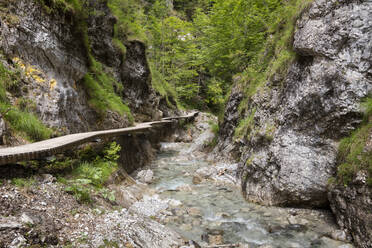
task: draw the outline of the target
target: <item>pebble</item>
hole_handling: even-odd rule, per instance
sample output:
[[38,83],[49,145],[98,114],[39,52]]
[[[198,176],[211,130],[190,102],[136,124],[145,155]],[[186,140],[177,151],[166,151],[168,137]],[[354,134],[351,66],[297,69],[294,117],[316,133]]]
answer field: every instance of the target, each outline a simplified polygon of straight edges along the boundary
[[218,218],[227,218],[232,216],[228,213],[224,212],[219,212],[221,213],[217,213],[216,216]]
[[348,242],[348,239],[346,234],[345,231],[341,230],[334,230],[331,234],[332,239],[341,241],[346,242]]
[[293,216],[289,216],[288,218],[287,216],[287,220],[289,224],[294,225],[298,223],[297,219]]
[[31,217],[30,217],[25,213],[22,214],[20,219],[22,223],[29,224],[33,225],[34,223],[34,222]]
[[266,212],[262,215],[265,217],[271,217],[272,216],[271,213],[267,212]]
[[200,184],[202,182],[202,178],[198,175],[194,175],[192,180],[193,184]]
[[196,208],[197,207],[191,207],[193,208],[189,208],[187,211],[190,216],[200,216],[201,214],[201,213],[200,209]]

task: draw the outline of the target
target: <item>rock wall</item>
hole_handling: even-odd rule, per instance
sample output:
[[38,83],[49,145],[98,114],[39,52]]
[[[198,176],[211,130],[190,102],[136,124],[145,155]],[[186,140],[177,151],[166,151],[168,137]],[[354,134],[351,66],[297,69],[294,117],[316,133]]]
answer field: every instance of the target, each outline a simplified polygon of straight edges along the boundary
[[[241,100],[239,91],[234,91],[230,97],[221,129],[222,138],[218,146],[219,150],[238,150],[240,155],[240,172],[243,190],[248,200],[270,205],[314,207],[328,207],[327,190],[327,181],[335,172],[338,141],[356,128],[362,119],[363,112],[359,103],[372,92],[372,59],[370,38],[372,34],[372,3],[357,1],[331,1],[317,0],[302,15],[297,22],[293,46],[298,58],[290,67],[284,81],[273,78],[252,97],[244,116],[239,116],[237,108]],[[250,132],[245,139],[235,141],[234,148],[227,148],[233,141],[231,130],[243,117],[253,115],[253,123],[250,128]]]
[[363,173],[359,173],[351,185],[346,186],[331,186],[328,194],[330,201],[331,208],[336,217],[338,225],[349,234],[352,236],[355,243],[358,247],[367,248],[372,247],[372,214],[371,210],[372,202],[372,190],[366,183],[366,175]]
[[[275,76],[248,101],[248,109],[241,115],[238,108],[244,96],[243,89],[236,83],[229,98],[220,132],[219,144],[214,152],[238,155],[240,162],[238,171],[241,181],[242,190],[247,200],[269,205],[304,207],[326,207],[330,205],[340,227],[353,238],[358,247],[372,247],[371,226],[372,188],[365,183],[355,182],[348,186],[334,186],[327,189],[329,177],[335,176],[337,165],[338,142],[348,135],[359,126],[363,118],[362,100],[372,94],[372,1],[334,1],[316,0],[298,19],[292,47],[297,55],[296,59],[290,66],[284,81]],[[235,139],[233,130],[242,119],[248,117],[253,117],[247,135],[242,139]]]
[[[48,14],[38,1],[15,0],[1,3],[0,18],[0,48],[7,59],[9,67],[22,70],[26,78],[20,94],[23,98],[32,100],[36,105],[36,111],[41,120],[50,127],[55,128],[64,133],[71,133],[99,129],[108,129],[128,126],[129,122],[125,117],[108,110],[104,119],[98,123],[99,115],[88,103],[88,96],[81,82],[84,76],[89,70],[89,61],[77,18],[74,18],[73,13],[57,11]],[[124,92],[117,92],[136,114],[142,115],[142,119],[159,118],[160,114],[157,108],[158,100],[151,86],[151,77],[145,54],[145,46],[139,42],[127,42],[128,57],[124,57],[112,41],[116,19],[111,13],[105,1],[95,1],[91,0],[86,8],[90,8],[101,14],[91,15],[86,20],[92,55],[105,66],[105,70],[110,71],[125,88]]]
[[155,158],[156,151],[159,147],[160,142],[169,139],[173,133],[177,131],[181,127],[177,127],[177,124],[170,123],[164,126],[161,126],[155,130],[141,134],[127,135],[116,138],[116,141],[122,148],[120,152],[120,157],[118,161],[119,165],[124,168],[126,172],[130,174],[136,170],[146,166]]

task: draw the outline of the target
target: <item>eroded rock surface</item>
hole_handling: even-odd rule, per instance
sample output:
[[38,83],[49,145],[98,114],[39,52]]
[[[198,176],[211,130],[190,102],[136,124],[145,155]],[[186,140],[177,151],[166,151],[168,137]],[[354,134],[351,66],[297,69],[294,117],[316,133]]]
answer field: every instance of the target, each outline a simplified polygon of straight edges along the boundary
[[[0,47],[6,58],[4,62],[8,68],[15,71],[19,70],[25,75],[21,89],[13,94],[15,98],[21,97],[35,103],[35,111],[41,120],[50,127],[56,128],[63,133],[70,133],[101,129],[109,129],[129,126],[128,118],[112,111],[107,111],[102,119],[102,113],[98,113],[88,102],[90,96],[84,86],[83,79],[90,69],[86,45],[84,41],[80,20],[71,12],[66,12],[55,10],[48,14],[38,1],[17,0],[2,3],[0,33]],[[127,103],[139,121],[161,118],[162,113],[158,110],[159,100],[151,86],[151,77],[146,58],[146,48],[140,41],[127,42],[127,56],[113,43],[114,25],[117,21],[104,1],[85,1],[86,9],[97,14],[93,15],[89,14],[87,20],[87,33],[94,59],[101,63],[105,72],[111,74],[119,83],[123,84],[125,91],[115,87],[116,92]]]
[[372,247],[372,214],[371,210],[372,202],[372,190],[366,183],[366,173],[360,172],[356,180],[354,180],[352,184],[347,186],[332,186],[328,195],[331,203],[331,207],[336,216],[337,222],[342,229],[346,230],[347,233],[351,234],[358,247],[367,248]]
[[[235,142],[235,150],[240,150],[241,163],[240,170],[243,190],[248,200],[269,205],[319,207],[328,206],[326,183],[335,171],[338,140],[347,135],[358,126],[362,119],[362,110],[359,103],[372,91],[371,65],[372,59],[370,38],[372,34],[372,3],[356,1],[328,1],[318,0],[313,3],[308,10],[303,13],[297,24],[294,40],[294,48],[299,58],[290,66],[288,74],[282,81],[274,76],[249,102],[245,117],[252,116],[253,120],[250,131],[246,138]],[[227,137],[231,137],[231,126],[236,125],[236,111],[226,112],[222,131]],[[228,110],[234,110],[240,102],[238,93],[233,93],[228,104]],[[224,136],[219,145],[219,149],[227,149]]]

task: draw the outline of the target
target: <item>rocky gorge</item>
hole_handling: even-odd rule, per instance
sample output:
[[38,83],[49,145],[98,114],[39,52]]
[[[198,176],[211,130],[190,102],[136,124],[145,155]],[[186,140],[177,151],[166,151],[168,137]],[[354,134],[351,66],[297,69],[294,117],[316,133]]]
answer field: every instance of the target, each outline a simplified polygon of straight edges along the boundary
[[[348,187],[340,186],[328,187],[330,178],[336,174],[338,162],[338,145],[341,138],[350,134],[363,120],[363,108],[360,104],[364,99],[371,96],[371,19],[372,13],[371,3],[367,1],[315,1],[302,14],[297,22],[293,43],[296,59],[290,66],[286,78],[273,77],[250,99],[244,115],[251,120],[248,135],[242,139],[235,139],[233,130],[241,118],[238,108],[242,101],[244,94],[238,82],[230,95],[220,133],[218,151],[227,151],[240,160],[239,172],[242,183],[242,188],[247,200],[267,205],[315,207],[325,207],[330,204],[341,227],[353,236],[360,247],[371,247],[371,188],[367,184],[365,172],[360,172],[361,179],[356,179]],[[371,153],[370,146],[366,145],[365,152]],[[369,141],[372,134],[370,128],[367,135]]]
[[[201,112],[193,123],[178,122],[135,134],[95,140],[70,151],[41,159],[0,166],[0,247],[250,247],[259,248],[282,247],[372,247],[372,129],[371,125],[372,69],[372,2],[356,0],[309,0],[291,20],[293,24],[288,47],[280,48],[292,59],[284,60],[278,55],[268,69],[261,68],[259,72],[273,70],[258,86],[239,73],[233,77],[233,83],[227,92],[221,119]],[[190,105],[181,105],[170,89],[158,90],[159,72],[154,69],[152,47],[146,39],[132,38],[130,29],[121,29],[121,17],[115,16],[114,1],[81,0],[0,0],[0,124],[1,146],[13,146],[69,134],[128,127],[134,124],[187,113]],[[192,100],[200,101],[204,94],[217,91],[214,85],[206,89],[203,81],[213,77],[204,72],[196,78],[200,91]],[[138,1],[146,7],[137,15],[153,20],[148,9],[162,1]],[[159,38],[162,49],[173,57],[180,56],[173,50],[167,50],[166,34]],[[175,17],[181,1],[165,1]],[[275,40],[275,33],[286,29],[279,25],[279,31],[267,31],[267,41]],[[178,32],[182,25],[171,18],[172,32]],[[269,46],[263,52],[262,64],[272,52]],[[176,37],[183,42],[194,35],[188,33]],[[126,0],[120,8],[134,11]],[[154,61],[166,72],[165,61]],[[173,91],[185,88],[176,84]],[[179,65],[171,63],[172,70]],[[186,48],[177,48],[185,53]]]
[[[238,189],[235,175],[238,165],[208,159],[208,154],[203,151],[214,136],[207,120],[216,120],[211,115],[200,114],[194,125],[186,129],[177,129],[171,134],[163,137],[167,142],[160,143],[159,151],[151,160],[135,170],[129,177],[124,170],[131,161],[125,161],[122,168],[115,173],[106,184],[104,190],[112,196],[104,196],[97,192],[91,192],[92,203],[83,204],[67,191],[60,174],[45,174],[37,173],[27,185],[15,184],[13,176],[2,173],[1,197],[0,240],[1,247],[25,247],[41,245],[52,247],[215,247],[333,247],[341,248],[353,247],[338,229],[330,212],[325,210],[312,210],[289,208],[264,207],[246,202]],[[129,148],[127,157],[134,151]],[[151,154],[144,149],[141,154]],[[150,149],[156,147],[154,142]],[[132,160],[135,165],[139,161]]]

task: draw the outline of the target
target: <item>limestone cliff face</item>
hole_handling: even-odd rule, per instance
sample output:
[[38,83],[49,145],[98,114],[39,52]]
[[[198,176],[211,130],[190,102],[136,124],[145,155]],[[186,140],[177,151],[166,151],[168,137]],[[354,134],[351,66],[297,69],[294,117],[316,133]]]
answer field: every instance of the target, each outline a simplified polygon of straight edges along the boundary
[[234,90],[228,103],[221,131],[222,138],[219,144],[219,150],[239,151],[241,161],[240,172],[243,190],[249,200],[269,205],[320,207],[328,205],[326,190],[327,181],[335,172],[338,141],[356,128],[362,119],[361,100],[372,92],[372,56],[371,52],[372,22],[372,3],[364,1],[330,1],[316,0],[297,22],[293,47],[299,57],[290,67],[284,83],[273,79],[253,97],[245,114],[253,117],[250,134],[243,140],[235,141],[235,148],[228,147],[233,141],[231,129],[245,116],[239,116],[237,108],[240,102],[239,90]]
[[358,247],[367,248],[372,247],[372,214],[371,210],[372,202],[372,192],[371,187],[368,186],[366,182],[366,174],[361,170],[351,184],[347,186],[338,185],[331,186],[328,194],[330,201],[331,208],[336,217],[337,222],[341,229],[346,230],[353,238],[354,242]]
[[[288,73],[284,80],[276,80],[275,76],[250,99],[248,110],[240,116],[238,109],[243,93],[237,84],[233,89],[228,102],[220,132],[220,139],[217,150],[237,154],[240,161],[239,175],[242,183],[242,190],[248,200],[268,205],[315,207],[325,207],[329,205],[329,201],[341,228],[351,233],[358,247],[371,247],[371,237],[365,233],[371,233],[371,187],[354,183],[349,188],[337,187],[329,191],[329,200],[327,194],[328,179],[336,174],[337,164],[338,142],[358,127],[362,120],[363,112],[360,102],[372,93],[372,1],[336,1],[316,0],[302,15],[297,22],[293,45],[297,58],[289,68]],[[244,139],[236,140],[231,130],[246,116],[253,117],[249,133]]]
[[[81,82],[85,74],[89,71],[88,58],[83,42],[77,21],[70,13],[55,12],[48,14],[38,1],[18,0],[2,3],[0,27],[0,47],[5,57],[5,62],[11,68],[23,71],[25,78],[21,94],[23,98],[30,99],[36,103],[36,111],[40,119],[47,125],[65,133],[70,133],[98,129],[107,129],[128,126],[129,122],[125,116],[121,116],[114,111],[107,111],[104,118],[100,122],[98,114],[88,103],[88,96]],[[113,29],[116,20],[111,14],[106,2],[102,1],[90,1],[89,7],[102,14],[92,15],[86,20],[91,51],[95,59],[103,64],[106,70],[113,74],[116,80],[124,85],[124,92],[117,92],[129,106],[135,114],[141,115],[143,120],[158,117],[158,100],[151,86],[151,78],[145,55],[145,46],[139,42],[130,42],[126,44],[129,55],[125,58],[113,44],[112,40],[114,33]]]

